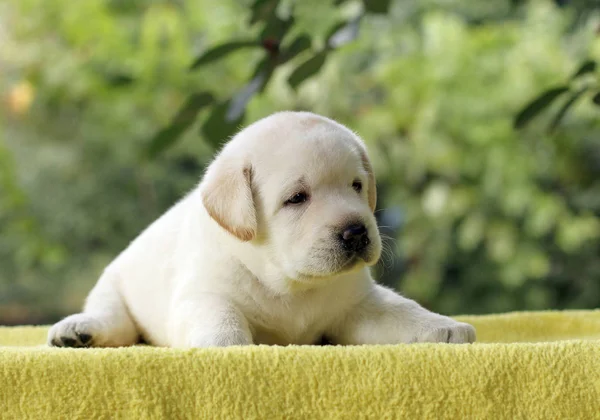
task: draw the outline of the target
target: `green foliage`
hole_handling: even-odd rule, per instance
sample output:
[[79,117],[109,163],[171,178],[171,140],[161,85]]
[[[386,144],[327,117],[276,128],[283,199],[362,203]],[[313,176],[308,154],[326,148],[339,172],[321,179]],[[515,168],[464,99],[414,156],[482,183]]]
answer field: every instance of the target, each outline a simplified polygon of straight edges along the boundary
[[365,9],[369,12],[374,13],[384,14],[388,13],[391,1],[389,0],[364,0]]
[[195,94],[189,97],[176,114],[171,124],[166,128],[162,130],[153,138],[148,147],[148,153],[149,157],[153,158],[168,147],[172,145],[183,133],[188,128],[195,122],[198,112],[203,108],[211,104],[214,100],[213,96],[209,93],[203,93]]
[[571,80],[574,80],[580,77],[589,73],[592,73],[596,71],[597,65],[595,61],[591,60],[587,60],[583,62],[579,68],[572,77]]
[[[263,58],[256,66],[252,77],[245,87],[228,98],[215,104],[208,119],[202,129],[202,133],[213,145],[218,146],[222,140],[234,134],[243,119],[247,105],[256,94],[262,93],[277,69],[311,47],[313,40],[308,34],[302,33],[286,46],[286,36],[293,28],[297,20],[294,11],[295,5],[291,4],[285,17],[282,12],[280,0],[257,0],[251,5],[250,27],[259,25],[260,31],[256,40],[229,41],[209,49],[193,61],[191,71],[197,71],[205,65],[225,57],[234,52],[244,49],[262,47],[263,51]],[[389,1],[365,1],[354,18],[337,24],[330,30],[325,40],[325,48],[317,52],[299,65],[288,78],[288,82],[292,88],[296,89],[305,81],[319,73],[326,61],[327,55],[331,50],[338,48],[352,41],[357,37],[360,20],[365,13],[386,13],[389,6]],[[168,144],[162,139],[169,137],[169,143],[174,143],[191,124],[182,124],[178,114],[169,126],[156,136],[149,147],[153,148],[158,137],[161,144]],[[329,4],[330,13],[334,10]]]
[[327,57],[327,51],[323,51],[318,53],[313,56],[296,68],[289,78],[288,81],[291,87],[296,88],[303,82],[309,78],[319,73],[324,64]]
[[[406,218],[400,237],[400,253],[405,259],[404,275],[400,283],[401,290],[432,307],[447,312],[481,312],[573,306],[597,307],[599,302],[597,294],[598,264],[593,257],[569,275],[565,268],[576,255],[598,252],[600,229],[598,199],[588,200],[600,191],[598,172],[598,111],[587,103],[578,102],[571,109],[571,118],[563,121],[564,128],[552,134],[545,133],[533,124],[525,131],[513,131],[512,120],[521,103],[546,87],[564,79],[580,58],[564,47],[561,28],[566,17],[544,4],[531,4],[522,22],[469,26],[461,19],[445,13],[425,14],[420,28],[421,36],[411,28],[390,28],[388,33],[378,33],[382,38],[403,39],[405,44],[401,58],[378,61],[374,77],[343,78],[340,82],[360,98],[366,98],[370,90],[380,89],[377,99],[355,105],[360,114],[358,121],[349,116],[347,122],[366,138],[371,149],[380,150],[377,166],[380,180],[391,185],[391,192],[384,200],[384,206],[401,206]],[[598,57],[597,40],[582,45],[579,55]],[[580,39],[593,30],[591,25],[570,36]],[[357,69],[341,65],[349,74],[358,74]],[[566,97],[572,106],[578,96]],[[537,106],[549,101],[548,94]],[[560,88],[553,96],[567,91]],[[361,84],[369,86],[357,92]]]
[[553,119],[549,127],[549,131],[554,131],[562,121],[566,114],[569,110],[581,96],[590,90],[590,88],[586,86],[571,94],[567,100],[559,110]]
[[569,91],[569,86],[560,86],[562,87],[553,88],[544,92],[524,108],[515,118],[515,128],[522,128],[533,118],[553,103],[558,98],[563,94]]
[[[583,96],[591,93],[600,89],[600,81],[595,73],[597,66],[596,61],[588,59],[583,62],[571,77],[568,85],[555,88],[545,91],[530,103],[516,116],[514,124],[516,128],[523,128],[535,117],[551,105],[556,100],[564,94],[570,91],[575,86],[579,85],[579,88],[570,94],[559,110],[555,114],[549,126],[549,131],[554,131],[574,104]],[[587,75],[588,77],[582,84],[580,79],[585,79]],[[591,101],[595,102],[594,96]]]
[[211,49],[207,51],[195,60],[191,67],[192,71],[201,66],[217,60],[223,58],[229,54],[238,50],[249,48],[257,48],[261,45],[255,41],[230,41],[232,42],[227,42]]
[[[0,147],[0,319],[44,319],[76,310],[104,266],[138,233],[197,183],[203,168],[218,147],[242,125],[281,109],[309,109],[336,118],[358,132],[369,145],[380,187],[378,214],[384,231],[398,241],[385,241],[396,257],[378,267],[377,278],[437,311],[469,313],[548,308],[599,307],[600,290],[600,152],[599,91],[595,64],[600,58],[596,15],[590,14],[573,29],[573,13],[541,0],[513,7],[510,2],[398,1],[346,1],[300,2],[261,0],[246,2],[203,0],[114,2],[106,0],[9,0],[0,11],[0,24],[9,34],[0,51],[7,59],[0,77],[0,90],[12,95],[3,113]],[[33,88],[35,100],[29,107],[18,87],[24,84]],[[539,93],[563,84],[565,88],[541,99]],[[528,102],[531,109],[516,117]],[[545,128],[555,120],[552,133]]]

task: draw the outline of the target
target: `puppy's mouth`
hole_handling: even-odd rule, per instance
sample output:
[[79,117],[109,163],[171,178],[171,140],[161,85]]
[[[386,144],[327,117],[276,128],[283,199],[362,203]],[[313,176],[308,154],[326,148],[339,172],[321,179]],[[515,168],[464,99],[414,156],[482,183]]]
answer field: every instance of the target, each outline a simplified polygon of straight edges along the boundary
[[300,276],[306,279],[320,279],[343,274],[351,272],[369,264],[367,257],[361,253],[342,251],[341,253],[339,249],[332,249],[329,254],[329,258],[327,258],[332,264],[326,268],[322,266],[315,270],[298,272]]
[[329,275],[335,275],[342,274],[354,271],[363,267],[373,265],[372,258],[370,251],[370,247],[360,252],[344,250],[341,251],[338,249],[332,251],[331,259],[336,262],[331,266]]
[[345,251],[344,255],[345,257],[345,261],[339,271],[340,272],[344,272],[349,271],[355,268],[359,265],[363,265],[364,264],[369,265],[369,259],[370,261],[368,250],[366,250],[361,252]]
[[338,270],[337,269],[337,273],[342,273],[349,272],[356,268],[364,263],[364,260],[356,256],[351,256],[343,266]]
[[329,239],[323,244],[312,249],[309,258],[303,265],[302,270],[296,271],[301,277],[314,279],[323,278],[344,274],[359,270],[367,266],[373,266],[379,258],[378,247],[378,241],[363,235],[355,241],[343,240],[342,235],[334,235],[333,240]]

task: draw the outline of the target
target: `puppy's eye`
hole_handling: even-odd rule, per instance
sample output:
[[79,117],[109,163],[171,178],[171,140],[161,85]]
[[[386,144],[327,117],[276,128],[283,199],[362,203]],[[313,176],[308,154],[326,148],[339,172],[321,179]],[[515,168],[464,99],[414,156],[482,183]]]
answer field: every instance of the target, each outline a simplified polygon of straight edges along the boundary
[[362,190],[362,183],[359,181],[354,181],[352,185],[352,186],[355,191],[360,193]]
[[305,202],[309,199],[307,194],[303,192],[300,192],[295,194],[287,200],[286,200],[284,204],[286,205],[290,205],[300,204]]

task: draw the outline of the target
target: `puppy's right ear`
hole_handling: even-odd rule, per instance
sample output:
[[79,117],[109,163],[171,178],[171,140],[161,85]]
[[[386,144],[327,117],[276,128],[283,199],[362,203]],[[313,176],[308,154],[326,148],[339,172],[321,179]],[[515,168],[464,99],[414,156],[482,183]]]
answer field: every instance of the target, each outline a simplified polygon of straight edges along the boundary
[[242,241],[249,241],[255,238],[257,231],[257,217],[251,188],[252,176],[252,169],[250,165],[244,165],[239,162],[226,160],[222,157],[215,160],[206,173],[201,185],[201,193],[203,204],[211,218],[216,221],[219,225]]

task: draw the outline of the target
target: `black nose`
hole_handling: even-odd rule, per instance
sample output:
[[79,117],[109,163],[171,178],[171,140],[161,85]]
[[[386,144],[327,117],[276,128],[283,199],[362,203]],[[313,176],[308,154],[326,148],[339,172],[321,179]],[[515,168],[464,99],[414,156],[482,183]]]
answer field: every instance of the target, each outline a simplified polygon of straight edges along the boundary
[[340,235],[342,246],[345,250],[350,251],[358,252],[362,251],[369,245],[370,241],[368,237],[367,231],[366,227],[362,224],[353,224],[346,227]]

